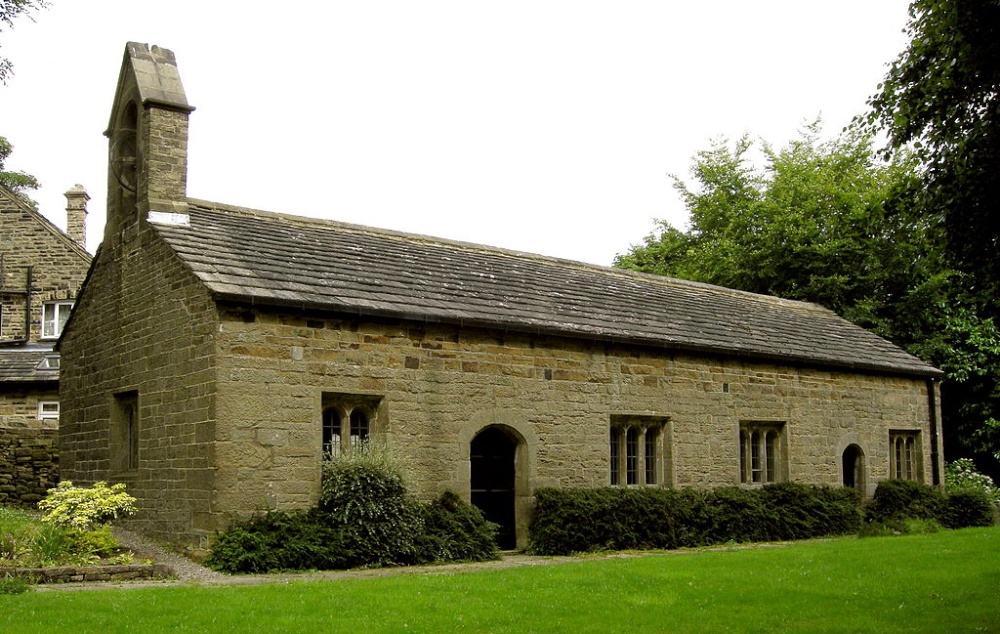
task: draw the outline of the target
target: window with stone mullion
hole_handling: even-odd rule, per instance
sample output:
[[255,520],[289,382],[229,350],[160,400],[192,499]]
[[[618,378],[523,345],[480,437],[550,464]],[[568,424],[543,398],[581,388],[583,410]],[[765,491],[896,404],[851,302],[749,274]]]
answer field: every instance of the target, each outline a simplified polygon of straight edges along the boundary
[[612,486],[659,485],[658,443],[659,427],[637,422],[613,425],[610,430],[609,448],[610,482]]

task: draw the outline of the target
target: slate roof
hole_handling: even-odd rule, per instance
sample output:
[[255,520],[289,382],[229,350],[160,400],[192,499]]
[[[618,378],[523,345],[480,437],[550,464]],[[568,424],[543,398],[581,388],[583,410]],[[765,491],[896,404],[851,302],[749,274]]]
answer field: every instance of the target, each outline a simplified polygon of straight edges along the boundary
[[354,315],[394,317],[423,322],[441,322],[636,344],[652,347],[856,370],[920,376],[940,376],[941,372],[892,344],[817,305],[742,292],[714,286],[482,246],[329,221],[271,213],[189,199],[190,224],[154,224],[155,229],[218,300],[334,311]]
[[42,344],[32,343],[23,345],[7,347],[0,347],[0,383],[25,383],[58,382],[59,376],[59,367],[53,368],[43,367],[47,357],[59,357],[50,344]]

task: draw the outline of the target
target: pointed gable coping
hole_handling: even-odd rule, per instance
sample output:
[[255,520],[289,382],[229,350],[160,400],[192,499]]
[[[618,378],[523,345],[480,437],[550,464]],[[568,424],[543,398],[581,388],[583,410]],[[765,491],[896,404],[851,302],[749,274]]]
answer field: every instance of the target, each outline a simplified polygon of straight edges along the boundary
[[494,328],[743,358],[935,378],[942,373],[892,344],[817,305],[727,289],[721,287],[477,245],[316,219],[284,215],[189,199],[190,225],[154,225],[154,229],[219,300],[327,311],[335,313]]
[[11,203],[13,207],[18,209],[27,214],[40,224],[58,240],[88,263],[93,259],[83,246],[78,243],[46,217],[26,203],[22,198],[4,186],[0,185],[0,196]]
[[129,92],[133,77],[139,100],[143,104],[153,104],[166,108],[191,113],[195,108],[188,103],[177,66],[174,53],[167,49],[142,43],[127,42],[108,128],[109,132],[114,129],[119,116],[118,109],[124,104],[123,93]]

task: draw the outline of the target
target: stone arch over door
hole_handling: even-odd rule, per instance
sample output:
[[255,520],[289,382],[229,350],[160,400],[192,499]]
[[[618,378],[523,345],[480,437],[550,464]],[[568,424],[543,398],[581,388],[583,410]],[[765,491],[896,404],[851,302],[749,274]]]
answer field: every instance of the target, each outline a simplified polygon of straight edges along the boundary
[[844,487],[857,489],[862,496],[867,495],[867,473],[865,455],[860,446],[852,443],[842,450],[841,457],[841,463],[842,483]]
[[[535,452],[538,445],[538,439],[531,426],[525,423],[523,413],[512,410],[482,410],[460,430],[458,438],[462,454],[455,482],[444,487],[464,493],[465,500],[475,503],[473,492],[473,472],[486,463],[475,457],[483,447],[487,447],[496,440],[494,447],[503,450],[506,445],[507,452],[503,460],[511,460],[513,468],[513,545],[510,544],[509,531],[506,536],[507,542],[500,545],[504,548],[526,548],[528,541],[527,525],[533,506],[533,491],[535,486],[540,486],[537,481]],[[513,445],[513,457],[508,453]],[[550,486],[556,485],[546,481],[544,485]]]
[[475,436],[470,444],[471,494],[471,503],[482,511],[487,520],[496,523],[499,527],[496,538],[499,547],[504,550],[516,549],[516,462],[518,439],[501,427],[493,426],[485,429]]

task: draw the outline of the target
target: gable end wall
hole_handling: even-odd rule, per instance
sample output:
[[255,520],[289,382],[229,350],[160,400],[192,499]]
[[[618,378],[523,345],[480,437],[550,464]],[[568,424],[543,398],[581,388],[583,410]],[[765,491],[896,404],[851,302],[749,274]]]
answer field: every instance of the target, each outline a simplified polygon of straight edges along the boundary
[[[214,415],[214,348],[215,310],[206,290],[151,230],[143,231],[127,242],[103,246],[61,345],[63,415],[60,428],[62,478],[88,484],[98,480],[127,483],[128,491],[139,499],[139,513],[131,523],[137,528],[168,539],[197,532],[212,511]],[[137,391],[139,412],[138,470],[126,471],[113,469],[111,422],[115,394]]]

